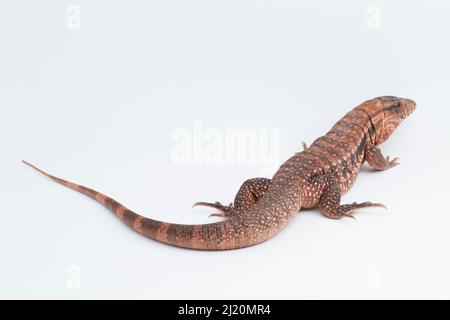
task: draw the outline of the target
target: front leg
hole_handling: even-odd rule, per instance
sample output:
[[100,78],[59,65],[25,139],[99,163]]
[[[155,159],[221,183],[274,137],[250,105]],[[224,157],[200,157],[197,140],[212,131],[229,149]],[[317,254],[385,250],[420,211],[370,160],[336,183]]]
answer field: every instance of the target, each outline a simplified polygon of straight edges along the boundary
[[315,186],[321,186],[323,189],[323,191],[319,201],[319,208],[322,214],[327,217],[333,219],[339,219],[343,217],[349,217],[354,218],[352,213],[359,209],[374,207],[380,207],[387,208],[382,204],[369,202],[346,204],[340,204],[341,198],[340,190],[338,184],[337,180],[334,176],[327,175],[316,178]]
[[377,146],[371,145],[366,148],[365,154],[366,160],[370,166],[377,170],[381,171],[389,169],[399,165],[398,161],[399,159],[400,158],[395,158],[391,161],[389,157],[390,156],[384,157],[381,151]]

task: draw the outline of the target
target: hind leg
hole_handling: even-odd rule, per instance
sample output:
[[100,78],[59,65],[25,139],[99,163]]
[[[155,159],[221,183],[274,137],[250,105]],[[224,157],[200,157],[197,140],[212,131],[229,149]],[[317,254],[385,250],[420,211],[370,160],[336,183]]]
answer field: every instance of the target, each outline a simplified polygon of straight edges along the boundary
[[323,188],[323,192],[320,199],[319,204],[319,208],[322,214],[327,217],[333,219],[340,219],[346,217],[354,218],[353,213],[360,209],[378,207],[387,208],[382,204],[369,202],[346,204],[340,204],[341,200],[341,196],[337,181],[334,177],[326,176],[318,177],[318,182]]
[[271,183],[271,179],[263,178],[253,178],[245,181],[240,188],[235,198],[234,202],[227,206],[222,205],[220,202],[211,203],[203,202],[198,202],[193,205],[195,206],[206,206],[218,209],[221,213],[212,214],[209,216],[230,217],[236,215],[241,214],[245,212],[255,204],[263,195],[268,189]]

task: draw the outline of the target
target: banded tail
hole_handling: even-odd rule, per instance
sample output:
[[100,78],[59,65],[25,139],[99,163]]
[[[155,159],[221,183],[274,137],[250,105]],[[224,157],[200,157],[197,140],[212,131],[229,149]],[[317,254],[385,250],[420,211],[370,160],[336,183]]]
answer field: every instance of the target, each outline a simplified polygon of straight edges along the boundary
[[121,221],[140,234],[157,241],[179,247],[198,250],[228,250],[251,246],[269,239],[284,227],[298,210],[294,209],[290,212],[280,212],[286,218],[281,220],[275,225],[266,225],[267,215],[279,213],[279,209],[273,202],[275,195],[282,195],[284,201],[289,201],[294,208],[299,200],[297,194],[286,189],[275,191],[268,197],[268,201],[260,201],[248,212],[221,222],[192,225],[168,223],[144,217],[132,211],[113,199],[97,191],[75,183],[54,176],[25,161],[21,161],[40,173],[58,183],[83,194],[95,200],[113,212]]

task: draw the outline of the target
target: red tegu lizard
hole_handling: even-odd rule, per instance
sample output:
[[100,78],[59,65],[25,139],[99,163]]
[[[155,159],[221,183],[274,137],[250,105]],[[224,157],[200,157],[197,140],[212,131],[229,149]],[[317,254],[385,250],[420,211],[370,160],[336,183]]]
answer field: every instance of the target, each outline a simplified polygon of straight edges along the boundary
[[241,248],[258,244],[272,237],[285,227],[300,209],[318,207],[322,214],[328,218],[337,219],[344,217],[351,217],[355,210],[372,207],[385,207],[381,204],[369,202],[346,204],[340,204],[341,197],[353,184],[365,160],[375,170],[385,170],[398,165],[397,158],[391,160],[383,155],[377,146],[386,141],[403,119],[415,110],[416,104],[412,100],[388,96],[384,96],[367,101],[356,107],[335,124],[327,134],[317,139],[309,148],[304,145],[305,150],[294,155],[281,166],[272,179],[258,178],[245,181],[238,192],[233,203],[226,207],[219,203],[198,202],[194,205],[210,206],[217,209],[222,213],[214,215],[224,217],[223,221],[209,224],[191,225],[168,223],[144,217],[130,210],[112,198],[89,188],[53,176],[25,162],[44,175],[65,186],[80,192],[94,199],[109,209],[123,222],[137,232],[147,237],[167,244],[185,248],[204,250],[223,250]]

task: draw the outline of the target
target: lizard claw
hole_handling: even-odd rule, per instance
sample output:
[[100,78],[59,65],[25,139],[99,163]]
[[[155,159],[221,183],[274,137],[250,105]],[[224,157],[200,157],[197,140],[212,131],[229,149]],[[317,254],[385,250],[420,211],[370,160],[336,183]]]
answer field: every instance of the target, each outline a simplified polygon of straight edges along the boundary
[[302,145],[305,152],[308,148],[307,144],[303,141],[302,140]]
[[230,211],[232,207],[232,203],[231,203],[227,206],[222,205],[220,202],[209,203],[207,202],[196,202],[193,206],[193,208],[198,206],[202,206],[211,207],[216,209],[220,211],[222,213],[215,213],[210,215],[209,217],[226,217]]
[[218,202],[213,203],[203,202],[197,202],[193,204],[192,208],[200,206],[205,206],[217,208],[220,203]]
[[357,208],[363,208],[378,207],[386,209],[388,208],[383,204],[379,203],[373,203],[369,201],[368,202],[364,202],[362,203],[356,204]]
[[375,207],[377,207],[384,208],[386,211],[388,209],[386,205],[382,204],[375,204],[374,208]]
[[208,218],[215,217],[219,217],[224,218],[227,216],[223,213],[214,213],[212,215],[211,213],[208,217]]
[[299,154],[303,152],[308,150],[308,147],[306,143],[302,141],[303,151],[296,152],[296,154]]
[[399,158],[397,157],[392,160],[391,161],[389,156],[387,156],[386,159],[386,169],[389,169],[399,165],[400,163],[398,162]]
[[359,203],[355,202],[350,205],[351,206],[349,210],[347,212],[343,213],[341,217],[347,217],[356,220],[356,219],[353,214],[356,211],[360,209],[367,208],[371,208],[378,207],[387,209],[387,208],[384,204],[378,203],[373,203],[368,201],[368,202]]
[[356,220],[355,216],[351,213],[349,213],[351,212],[344,214],[344,216],[350,218],[354,220]]

